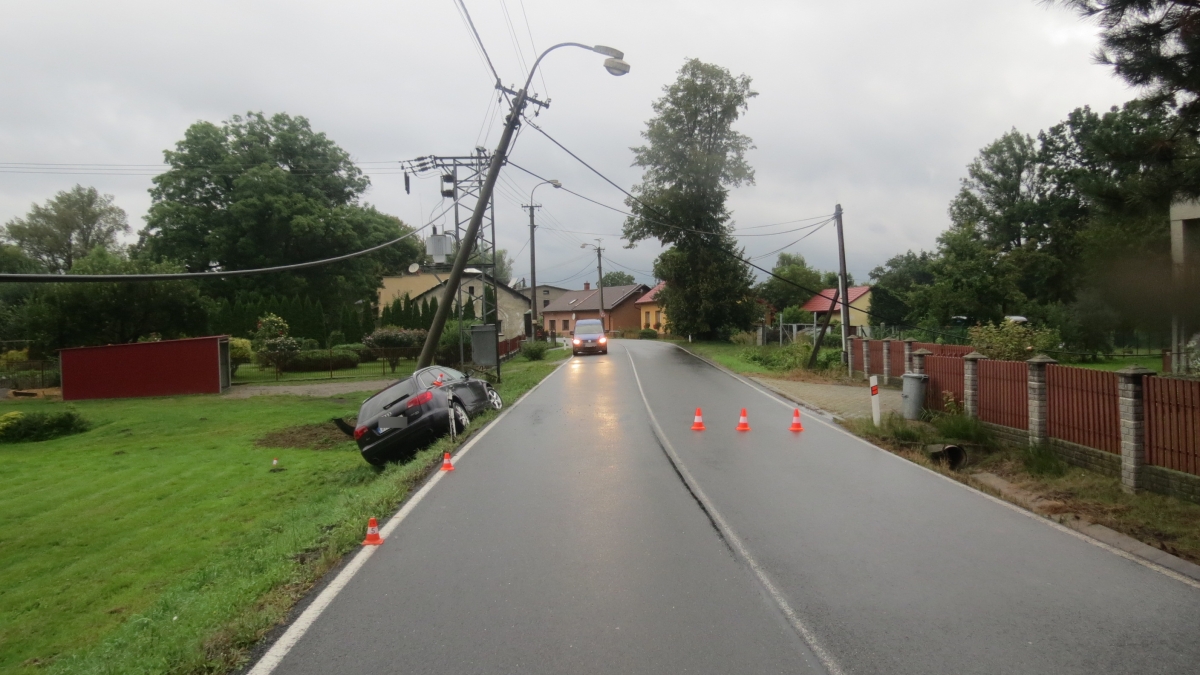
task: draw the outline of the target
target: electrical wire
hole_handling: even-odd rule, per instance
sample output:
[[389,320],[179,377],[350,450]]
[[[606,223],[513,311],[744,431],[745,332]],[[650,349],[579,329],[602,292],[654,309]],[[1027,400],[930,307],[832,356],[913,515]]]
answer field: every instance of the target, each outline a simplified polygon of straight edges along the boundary
[[[522,14],[525,22],[532,50],[532,54],[537,55],[538,51],[533,37],[529,20],[525,9],[523,0],[519,0]],[[549,101],[549,91],[544,78],[544,71],[539,71],[538,73],[543,85],[543,90]]]
[[497,87],[501,86],[501,80],[480,37],[478,32],[465,5],[465,0],[456,0],[456,6],[460,8],[463,15],[467,22],[471,32],[479,49],[482,53],[489,69],[494,78]]

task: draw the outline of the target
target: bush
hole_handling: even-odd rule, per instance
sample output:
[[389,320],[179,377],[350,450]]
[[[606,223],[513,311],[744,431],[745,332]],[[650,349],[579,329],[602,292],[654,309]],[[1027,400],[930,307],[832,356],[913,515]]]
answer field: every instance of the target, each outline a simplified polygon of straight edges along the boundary
[[730,339],[731,343],[740,345],[749,346],[755,345],[757,341],[755,334],[748,332],[735,333]]
[[261,349],[256,352],[256,359],[261,366],[274,366],[282,368],[294,355],[301,351],[301,343],[293,337],[282,336],[263,340]]
[[358,354],[360,363],[376,362],[378,357],[373,350],[361,343],[347,343],[345,344],[335,344],[333,347],[334,350],[345,350],[352,351]]
[[331,347],[341,344],[346,342],[345,334],[340,330],[334,330],[328,335],[326,344]]
[[[377,355],[385,359],[393,372],[400,358],[422,347],[427,335],[427,331],[422,329],[404,329],[393,326],[384,326],[377,329],[363,339],[363,344]],[[445,330],[450,331],[451,322],[447,322]]]
[[932,422],[942,436],[948,440],[956,440],[975,443],[987,446],[991,445],[994,440],[993,434],[988,430],[980,420],[960,414],[942,414],[933,418]]
[[231,368],[231,377],[235,374],[239,366],[243,364],[250,363],[254,356],[252,349],[252,344],[249,339],[239,338],[231,338],[229,342],[229,352]]
[[336,369],[356,368],[359,363],[358,355],[354,352],[349,350],[304,350],[292,354],[282,365],[281,370],[288,372],[309,372]]
[[521,344],[520,352],[528,361],[539,361],[544,359],[546,353],[550,347],[549,343],[540,341],[533,341],[527,340]]
[[318,340],[310,338],[304,338],[301,342],[301,351],[307,351],[316,350],[320,349],[320,344]]
[[[459,321],[447,321],[443,332],[440,338],[436,354],[437,363],[445,365],[454,365],[459,363]],[[471,345],[470,326],[477,325],[479,321],[464,320],[462,330],[462,349],[466,363],[471,363],[473,358]]]
[[783,372],[806,367],[812,348],[803,344],[793,344],[782,347],[772,346],[753,347],[743,350],[741,354],[743,359],[763,366],[770,370]]
[[1004,321],[997,324],[972,326],[968,330],[970,344],[974,349],[991,359],[1006,360],[1025,360],[1038,353],[1048,352],[1060,349],[1062,341],[1058,330],[1047,328],[1034,328],[1026,324],[1020,324],[1009,321]]
[[53,414],[13,412],[0,416],[0,442],[9,443],[43,441],[64,436],[85,432],[90,428],[90,424],[75,411],[67,411]]
[[657,331],[652,329],[643,329],[638,332],[638,339],[657,339],[658,335]]
[[256,351],[261,351],[265,348],[267,340],[286,337],[289,332],[289,327],[286,321],[280,317],[272,313],[267,313],[258,319],[256,330],[253,335],[253,346]]

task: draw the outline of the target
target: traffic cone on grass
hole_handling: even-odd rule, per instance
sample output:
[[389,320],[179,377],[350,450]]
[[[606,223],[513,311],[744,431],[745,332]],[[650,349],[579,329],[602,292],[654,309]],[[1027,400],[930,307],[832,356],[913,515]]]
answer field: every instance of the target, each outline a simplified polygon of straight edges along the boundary
[[751,429],[748,423],[747,413],[745,408],[741,408],[739,423],[735,430],[739,431],[750,431]]
[[801,421],[800,412],[798,408],[794,409],[794,413],[791,426],[790,425],[789,431],[797,432],[804,431]]
[[452,463],[450,453],[446,452],[444,456],[443,464],[440,471],[451,471],[456,470]]
[[690,430],[701,431],[706,430],[702,417],[702,413],[700,408],[697,408],[695,413],[694,422]]
[[367,535],[366,539],[363,541],[363,545],[379,545],[385,542],[379,535],[379,530],[376,519],[377,518],[371,517],[368,522]]

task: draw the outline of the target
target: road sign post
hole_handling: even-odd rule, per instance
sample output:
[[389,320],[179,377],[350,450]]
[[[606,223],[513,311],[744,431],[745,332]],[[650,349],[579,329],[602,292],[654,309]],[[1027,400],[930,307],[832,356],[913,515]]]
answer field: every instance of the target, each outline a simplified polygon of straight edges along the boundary
[[881,423],[881,412],[879,396],[878,376],[871,375],[869,380],[870,384],[872,416],[874,424],[878,427]]

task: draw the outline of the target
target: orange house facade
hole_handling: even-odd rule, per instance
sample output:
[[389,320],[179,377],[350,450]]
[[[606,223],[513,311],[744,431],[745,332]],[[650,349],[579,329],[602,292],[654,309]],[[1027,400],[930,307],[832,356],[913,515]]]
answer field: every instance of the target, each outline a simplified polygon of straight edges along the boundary
[[[541,310],[543,329],[560,335],[569,334],[578,320],[601,318],[599,288],[593,288],[586,282],[582,291],[568,291]],[[648,287],[642,284],[604,288],[604,318],[606,330],[634,330],[640,328],[640,315],[636,301],[647,293]]]

